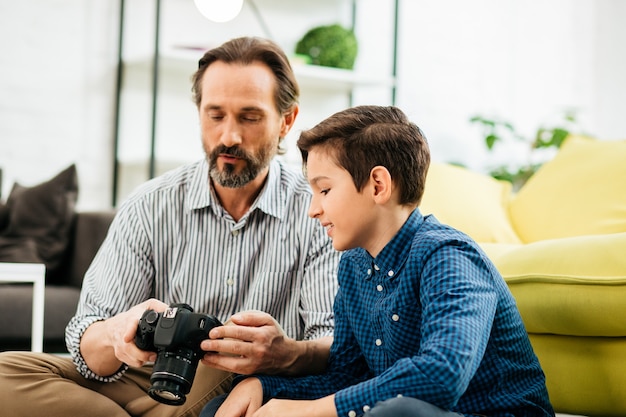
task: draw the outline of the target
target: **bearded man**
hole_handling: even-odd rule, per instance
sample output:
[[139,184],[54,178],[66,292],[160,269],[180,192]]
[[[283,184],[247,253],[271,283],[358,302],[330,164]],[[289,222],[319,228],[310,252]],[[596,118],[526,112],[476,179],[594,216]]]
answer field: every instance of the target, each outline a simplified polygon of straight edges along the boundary
[[[312,193],[301,172],[292,171],[274,157],[281,152],[281,142],[292,127],[297,116],[299,88],[286,55],[275,43],[263,39],[246,37],[235,39],[207,52],[201,59],[192,86],[199,116],[205,159],[183,166],[143,184],[120,206],[107,236],[85,276],[77,312],[66,328],[66,343],[72,359],[36,353],[0,353],[0,401],[7,416],[27,415],[112,417],[197,416],[207,401],[229,390],[233,374],[266,373],[291,375],[318,372],[325,368],[334,329],[332,306],[336,290],[336,270],[339,257],[320,223],[306,215]],[[162,312],[177,303],[186,303],[196,311],[209,314],[230,325],[214,327],[200,345],[203,355],[184,405],[166,405],[147,396],[156,353],[139,349],[134,342],[139,320],[147,309]]]

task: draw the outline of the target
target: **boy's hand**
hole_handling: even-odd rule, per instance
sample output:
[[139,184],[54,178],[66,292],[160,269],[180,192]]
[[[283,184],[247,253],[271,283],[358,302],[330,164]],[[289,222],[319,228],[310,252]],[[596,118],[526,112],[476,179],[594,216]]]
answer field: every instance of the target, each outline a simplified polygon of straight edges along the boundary
[[334,394],[317,400],[311,400],[307,401],[301,400],[289,400],[273,399],[259,409],[252,417],[299,417],[303,416],[312,417],[338,417],[334,403]]
[[234,388],[227,397],[216,413],[215,417],[249,417],[262,406],[263,396],[262,387],[260,381],[256,378],[248,378],[238,384]]

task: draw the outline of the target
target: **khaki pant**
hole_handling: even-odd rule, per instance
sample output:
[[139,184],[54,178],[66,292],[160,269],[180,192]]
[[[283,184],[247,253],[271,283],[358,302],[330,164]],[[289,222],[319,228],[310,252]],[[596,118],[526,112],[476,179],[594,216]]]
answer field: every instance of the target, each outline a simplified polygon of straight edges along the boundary
[[22,417],[44,416],[51,417],[130,417],[187,417],[198,416],[206,403],[214,397],[227,391],[232,380],[232,374],[199,364],[191,391],[182,406],[171,406],[159,403],[147,395],[152,367],[130,368],[119,381],[107,383],[88,380],[78,373],[71,359],[54,355],[25,352],[0,352],[0,416]]

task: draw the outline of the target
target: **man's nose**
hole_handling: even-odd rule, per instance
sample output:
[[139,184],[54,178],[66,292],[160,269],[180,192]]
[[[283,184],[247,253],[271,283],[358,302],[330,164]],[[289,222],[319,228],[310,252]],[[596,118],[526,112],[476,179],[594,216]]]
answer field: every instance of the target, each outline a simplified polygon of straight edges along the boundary
[[242,142],[242,136],[241,131],[239,126],[236,122],[231,119],[224,122],[222,131],[220,139],[223,145],[230,147],[241,144]]

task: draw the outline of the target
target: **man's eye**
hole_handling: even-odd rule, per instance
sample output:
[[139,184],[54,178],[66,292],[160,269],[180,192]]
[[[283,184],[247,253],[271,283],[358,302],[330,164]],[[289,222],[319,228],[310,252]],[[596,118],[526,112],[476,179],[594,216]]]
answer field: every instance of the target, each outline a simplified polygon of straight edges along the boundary
[[244,116],[242,119],[247,122],[251,122],[255,123],[259,121],[260,119],[260,117],[254,116]]

